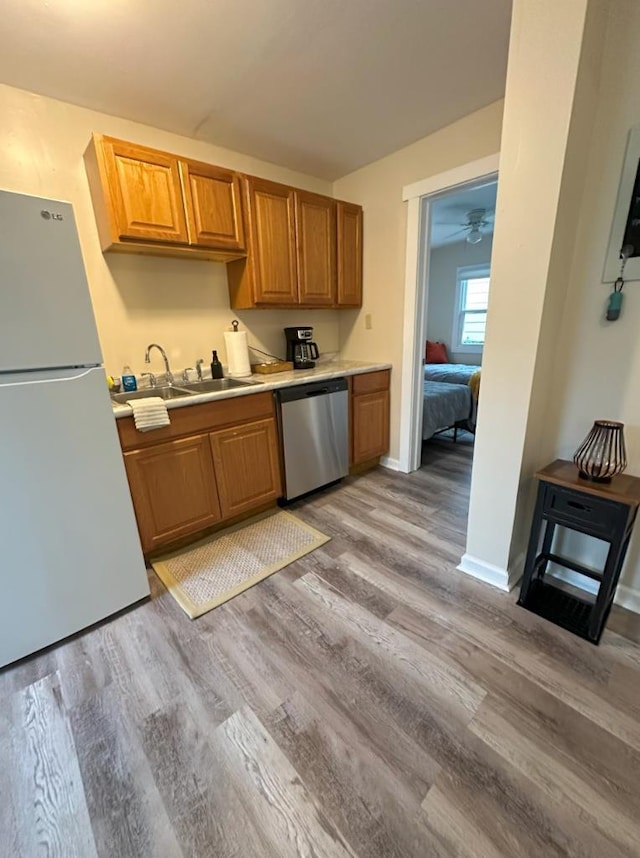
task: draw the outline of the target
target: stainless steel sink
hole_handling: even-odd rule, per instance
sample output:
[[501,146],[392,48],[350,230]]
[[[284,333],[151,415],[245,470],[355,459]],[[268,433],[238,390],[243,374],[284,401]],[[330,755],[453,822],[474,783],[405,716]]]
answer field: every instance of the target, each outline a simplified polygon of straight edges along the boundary
[[243,381],[226,377],[221,379],[205,379],[202,381],[196,382],[182,383],[181,388],[194,393],[201,393],[227,390],[246,386],[259,385],[259,382],[247,381]]
[[154,396],[162,398],[164,400],[170,400],[185,397],[192,395],[191,391],[182,387],[168,386],[164,386],[128,392],[112,393],[111,397],[114,402],[121,404],[125,404],[130,400],[134,400]]

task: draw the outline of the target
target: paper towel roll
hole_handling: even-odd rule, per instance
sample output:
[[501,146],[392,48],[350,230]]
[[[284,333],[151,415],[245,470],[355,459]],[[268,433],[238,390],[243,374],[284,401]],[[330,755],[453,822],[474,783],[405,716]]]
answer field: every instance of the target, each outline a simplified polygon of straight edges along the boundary
[[229,377],[246,377],[251,375],[251,371],[247,335],[246,331],[225,331],[224,336],[227,358],[228,369],[227,373]]

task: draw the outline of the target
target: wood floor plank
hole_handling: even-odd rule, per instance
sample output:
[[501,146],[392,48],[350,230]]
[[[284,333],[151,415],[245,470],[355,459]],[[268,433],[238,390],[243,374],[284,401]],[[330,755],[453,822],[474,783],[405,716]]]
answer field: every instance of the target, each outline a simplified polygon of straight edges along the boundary
[[70,715],[86,797],[98,855],[102,858],[136,858],[143,855],[160,855],[164,858],[182,858],[183,854],[169,821],[135,729],[117,695],[108,689],[76,705]]
[[11,777],[14,808],[17,816],[19,852],[27,856],[45,855],[54,858],[90,858],[97,855],[73,738],[64,707],[57,674],[53,674],[34,683],[16,694],[13,701],[15,715],[13,764]]
[[[477,840],[506,858],[601,858],[628,858],[609,839],[602,836],[599,831],[585,825],[581,816],[565,803],[550,802],[547,795],[517,770],[504,758],[470,734],[466,742],[466,765],[453,765],[442,771],[435,786],[436,796],[427,795],[423,806],[428,824],[454,855],[465,854]],[[447,826],[447,804],[452,815],[460,824]],[[436,805],[431,817],[432,802]]]
[[463,718],[471,718],[480,705],[487,692],[461,671],[433,656],[429,657],[409,639],[356,604],[347,602],[334,590],[328,587],[312,572],[299,579],[295,586],[304,589],[306,597],[317,600],[334,618],[338,617],[350,629],[352,638],[359,637],[365,641],[369,650],[374,649],[383,653],[386,658],[394,661],[396,670],[407,675],[411,682],[425,685],[433,699],[438,699],[451,713]]
[[431,835],[427,829],[419,825],[407,826],[406,820],[419,814],[420,805],[412,791],[408,789],[397,769],[375,752],[375,748],[348,719],[340,717],[335,709],[321,705],[316,708],[299,692],[269,717],[265,727],[291,763],[332,822],[341,830],[358,856],[421,858],[429,851]]
[[14,766],[14,747],[20,747],[22,743],[15,743],[13,726],[7,721],[0,718],[0,841],[5,854],[19,858],[24,854],[19,844],[16,811],[12,786],[12,774]]
[[513,669],[490,653],[443,629],[435,628],[407,609],[399,609],[389,617],[389,621],[411,635],[429,649],[435,648],[439,654],[462,666],[485,688],[490,688],[491,703],[530,737],[559,758],[579,762],[583,778],[591,784],[600,784],[605,791],[605,798],[626,807],[631,815],[640,815],[640,793],[637,788],[640,771],[640,755],[619,739],[584,715],[578,713],[563,701],[542,689],[527,677]]
[[253,713],[247,709],[243,709],[233,715],[216,730],[212,742],[215,748],[225,759],[232,774],[234,785],[240,794],[245,807],[250,807],[254,824],[269,842],[274,854],[286,858],[357,858],[337,829],[329,821],[308,791],[297,773]]
[[[423,805],[429,827],[439,838],[451,853],[462,858],[502,858],[506,854],[495,845],[473,821],[458,799],[446,796],[438,786],[434,786],[430,791]],[[514,851],[511,855],[515,858],[521,853]]]
[[[537,646],[531,647],[531,638],[513,631],[513,621],[508,619],[499,628],[475,618],[471,611],[441,599],[425,588],[421,588],[412,581],[405,583],[399,575],[388,574],[362,563],[353,565],[355,571],[377,585],[385,592],[390,590],[405,597],[408,606],[423,616],[423,622],[435,621],[447,630],[455,632],[477,646],[490,648],[497,656],[514,669],[535,680],[541,687],[562,699],[570,706],[608,729],[636,750],[640,750],[640,723],[635,718],[633,712],[626,712],[622,700],[616,708],[610,702],[605,683],[589,669],[589,684],[582,675],[574,675],[574,662],[558,664],[557,656],[540,652]],[[569,648],[579,647],[590,661],[594,650],[586,642],[576,639],[568,644]],[[570,634],[558,629],[565,636]]]
[[108,663],[104,656],[99,635],[78,635],[52,650],[60,680],[63,697],[66,707],[70,709],[89,697],[97,693],[110,684],[112,678]]
[[[419,804],[440,770],[425,748],[418,746],[402,728],[394,716],[395,709],[405,705],[401,696],[381,682],[376,682],[367,667],[348,652],[345,641],[330,642],[321,633],[315,640],[300,630],[307,628],[294,594],[288,599],[273,599],[269,592],[260,609],[251,615],[252,630],[263,643],[268,659],[277,665],[279,670],[289,676],[298,693],[305,696],[324,719],[331,723],[342,723],[392,769],[399,773],[406,789],[410,790]],[[414,719],[422,718],[422,710],[413,706]],[[387,707],[379,705],[382,699],[389,701]]]
[[154,778],[185,858],[237,858],[269,856],[275,855],[256,830],[230,778],[223,757],[212,744],[214,731],[204,733],[186,705],[174,704],[150,715],[140,727],[143,744]]
[[637,815],[633,820],[602,795],[603,791],[595,788],[589,778],[577,772],[538,742],[532,741],[525,731],[514,725],[502,715],[490,698],[482,706],[469,726],[470,731],[504,757],[549,796],[550,801],[570,802],[580,809],[581,815],[589,820],[590,826],[600,831],[612,844],[616,844],[630,856],[637,854],[638,840]]
[[562,700],[569,706],[616,736],[636,751],[640,751],[640,722],[620,704],[614,705],[607,697],[606,686],[594,686],[575,677],[569,665],[560,667],[557,661],[537,651],[536,647],[519,645],[503,630],[494,630],[468,617],[462,621],[456,622],[456,617],[440,610],[437,620],[446,628],[452,631],[458,630],[460,635],[477,646],[490,648],[494,655],[516,671],[536,682],[541,688]]

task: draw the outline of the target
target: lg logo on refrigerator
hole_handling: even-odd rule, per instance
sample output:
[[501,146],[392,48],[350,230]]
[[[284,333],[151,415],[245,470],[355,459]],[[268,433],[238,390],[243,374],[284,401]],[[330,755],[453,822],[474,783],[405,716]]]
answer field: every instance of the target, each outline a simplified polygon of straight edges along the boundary
[[63,221],[63,215],[59,213],[46,210],[42,210],[41,215],[44,219],[49,220]]

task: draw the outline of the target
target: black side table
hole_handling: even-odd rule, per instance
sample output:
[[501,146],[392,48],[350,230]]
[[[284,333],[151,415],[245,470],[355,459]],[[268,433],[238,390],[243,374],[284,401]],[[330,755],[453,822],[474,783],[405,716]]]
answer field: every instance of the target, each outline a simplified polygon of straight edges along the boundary
[[[536,474],[539,485],[524,573],[518,604],[593,643],[598,644],[610,610],[640,503],[640,479],[627,475],[618,475],[608,484],[600,484],[581,479],[574,463],[563,460],[556,460]],[[597,538],[610,544],[604,567],[600,573],[551,552],[556,524]],[[572,595],[559,587],[552,578],[544,579],[549,561],[600,582],[595,602]]]

